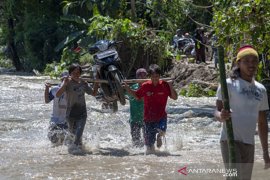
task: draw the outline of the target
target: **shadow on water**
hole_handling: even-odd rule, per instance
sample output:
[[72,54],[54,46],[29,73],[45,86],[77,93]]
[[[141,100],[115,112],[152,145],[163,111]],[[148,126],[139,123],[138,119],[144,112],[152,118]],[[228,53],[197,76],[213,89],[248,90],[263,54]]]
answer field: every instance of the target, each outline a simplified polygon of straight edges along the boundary
[[183,115],[187,112],[191,112],[193,117],[207,117],[211,118],[214,117],[214,113],[215,107],[213,106],[201,106],[203,107],[199,107],[193,108],[195,107],[188,108],[176,107],[178,108],[172,107],[174,108],[170,107],[167,109],[167,113],[169,114],[177,114],[182,115],[183,113]]
[[183,114],[188,111],[192,111],[194,114],[195,115],[199,117],[205,116],[210,117],[214,117],[213,113],[214,115],[215,106],[214,106],[204,105],[206,106],[197,107],[193,108],[195,107],[168,107],[167,109],[167,113],[170,114]]
[[[112,109],[100,109],[93,107],[91,107],[91,111],[94,111],[99,113],[103,113],[114,114],[118,112],[127,112],[130,110],[128,109],[121,109],[114,113]],[[88,110],[90,110],[89,108]]]
[[92,153],[96,155],[112,156],[120,157],[129,156],[130,154],[129,152],[123,149],[111,148],[100,148],[96,151]]
[[[119,157],[130,156],[142,156],[146,154],[143,152],[134,153],[130,153],[129,151],[123,149],[111,148],[101,148],[93,152],[94,155],[113,156]],[[170,152],[164,151],[158,151],[158,150],[152,155],[155,155],[159,157],[163,157],[174,156],[180,157],[182,155],[178,154],[171,154]]]
[[17,118],[0,118],[0,124],[2,122],[17,123],[24,123],[29,121],[27,119],[19,118],[15,117]]
[[155,155],[159,157],[165,157],[172,156],[179,157],[183,155],[178,154],[171,154],[170,152],[164,151],[156,151],[154,155]]
[[13,68],[6,68],[0,67],[0,75],[9,75],[24,76],[33,76],[36,74],[32,72],[17,71]]

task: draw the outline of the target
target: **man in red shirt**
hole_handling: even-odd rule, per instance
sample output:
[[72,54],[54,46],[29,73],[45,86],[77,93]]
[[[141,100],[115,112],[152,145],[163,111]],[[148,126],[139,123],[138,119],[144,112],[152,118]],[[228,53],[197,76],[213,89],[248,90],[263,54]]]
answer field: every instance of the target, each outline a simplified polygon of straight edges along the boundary
[[145,137],[145,144],[147,148],[146,154],[150,154],[155,152],[154,144],[156,140],[156,134],[157,136],[157,146],[158,148],[162,145],[161,136],[165,135],[166,130],[167,126],[167,115],[166,110],[165,112],[168,97],[175,100],[177,99],[177,94],[175,90],[172,85],[172,81],[165,82],[167,81],[160,80],[161,70],[159,66],[155,64],[151,64],[149,68],[149,73],[151,77],[151,80],[144,82],[140,88],[136,91],[130,89],[126,83],[125,86],[126,90],[132,95],[138,99],[143,98],[144,102],[144,115]]

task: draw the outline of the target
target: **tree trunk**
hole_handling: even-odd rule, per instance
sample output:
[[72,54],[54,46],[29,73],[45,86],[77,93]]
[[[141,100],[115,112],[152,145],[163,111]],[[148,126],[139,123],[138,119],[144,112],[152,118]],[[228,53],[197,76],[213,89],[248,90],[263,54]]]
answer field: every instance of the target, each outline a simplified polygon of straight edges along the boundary
[[[222,95],[224,109],[230,111],[229,98],[226,80],[226,73],[224,59],[224,51],[223,47],[219,46],[218,49],[219,64],[220,76],[220,80]],[[235,149],[234,139],[233,128],[231,118],[230,119],[226,121],[227,140],[228,144],[229,154],[229,170],[230,170],[234,169],[236,164]],[[227,177],[230,179],[234,179],[237,177]]]
[[8,44],[8,50],[10,54],[12,61],[13,64],[16,69],[16,71],[19,71],[23,69],[18,55],[14,40],[14,33],[15,35],[14,28],[14,22],[12,18],[8,18],[8,30],[9,32],[8,37],[8,41],[7,46]]
[[136,16],[136,11],[135,0],[130,0],[131,5],[131,9],[132,19],[135,23],[136,22],[137,14]]

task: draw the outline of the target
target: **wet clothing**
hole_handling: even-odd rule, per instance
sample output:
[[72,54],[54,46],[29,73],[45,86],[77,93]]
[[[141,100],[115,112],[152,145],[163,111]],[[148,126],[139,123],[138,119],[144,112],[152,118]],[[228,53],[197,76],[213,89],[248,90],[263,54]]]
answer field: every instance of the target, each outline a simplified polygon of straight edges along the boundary
[[152,147],[154,144],[156,140],[156,135],[159,131],[157,130],[161,129],[162,131],[166,131],[167,125],[167,119],[166,106],[168,98],[171,94],[171,91],[169,85],[166,81],[160,80],[156,86],[154,86],[151,80],[144,82],[140,88],[136,91],[136,95],[140,98],[144,98],[144,118],[145,136],[144,134],[145,140],[145,145],[148,147]]
[[67,105],[66,94],[64,93],[58,98],[56,97],[56,93],[59,89],[60,88],[58,85],[57,87],[53,87],[49,92],[49,101],[52,101],[53,99],[53,111],[51,117],[51,122],[55,123],[56,124],[62,124],[66,123],[66,113]]
[[[141,131],[142,129],[144,133],[143,119],[144,104],[143,100],[138,100],[132,96],[128,94],[127,94],[129,99],[130,105],[130,118],[129,120],[131,132],[132,140],[134,146],[142,146]],[[136,90],[140,87],[138,83],[137,83],[135,84],[134,84],[130,87],[132,90]]]
[[62,144],[65,138],[65,136],[67,132],[68,127],[66,123],[64,124],[60,124],[50,123],[49,130],[47,136],[49,140],[53,143],[58,144]]
[[85,97],[85,93],[90,94],[92,93],[92,89],[87,83],[83,82],[77,82],[73,80],[72,80],[67,84],[66,88],[67,100],[67,110],[66,115],[68,126],[70,132],[75,135],[75,139],[74,144],[79,145],[81,145],[81,141],[87,117],[87,113]]
[[[234,145],[235,147],[236,162],[235,166],[237,173],[238,180],[239,179],[243,180],[247,180],[251,179],[253,166],[254,162],[254,158],[255,146],[250,144],[246,144],[239,141],[235,141]],[[226,141],[222,141],[220,142],[221,148],[222,156],[225,167],[227,170],[229,167],[229,153],[228,142]]]
[[60,88],[58,85],[57,87],[53,87],[49,92],[49,101],[52,101],[53,99],[53,111],[51,117],[50,123],[47,136],[49,140],[53,143],[62,144],[64,140],[67,128],[66,117],[66,111],[67,105],[66,94],[64,93],[58,98],[56,97],[56,93],[59,89]]
[[73,117],[71,118],[82,117],[87,117],[86,103],[85,100],[85,93],[90,94],[92,93],[92,89],[87,83],[83,82],[81,82],[79,83],[73,80],[72,80],[67,84],[66,88],[67,100],[67,110],[66,117],[68,118]]
[[144,137],[144,126],[141,124],[139,124],[135,122],[136,123],[130,123],[130,127],[132,140],[133,145],[137,147],[142,147],[144,144],[142,140],[141,133],[142,131]]
[[72,117],[67,120],[69,132],[70,132],[75,135],[75,137],[74,144],[78,145],[82,145],[82,137],[86,122],[86,117],[76,118],[72,118]]
[[[129,122],[132,123],[137,123],[139,125],[143,125],[143,117],[144,105],[144,101],[142,100],[138,100],[132,96],[130,95],[128,95],[129,100],[130,104],[130,117]],[[138,83],[135,84],[130,87],[132,90],[136,90],[140,87]]]
[[160,80],[158,84],[155,86],[153,85],[151,80],[144,82],[140,88],[136,91],[136,95],[140,98],[144,98],[144,122],[159,122],[160,120],[161,119],[166,117],[167,115],[166,111],[165,111],[168,98],[171,94],[170,88],[168,83],[166,81]]
[[167,126],[167,119],[166,117],[159,120],[161,121],[158,122],[144,122],[145,128],[145,145],[149,147],[153,146],[156,140],[156,138],[157,132],[158,134],[161,129],[164,132],[166,132]]
[[[251,82],[246,81],[239,77],[239,78],[233,80],[230,78],[227,79],[227,84],[230,103],[231,113],[231,118],[233,127],[233,131],[235,143],[236,163],[237,175],[239,179],[251,179],[251,177],[254,161],[254,148],[255,150],[254,142],[255,144],[254,136],[256,131],[256,127],[260,111],[264,111],[269,109],[266,90],[263,85],[254,80]],[[224,163],[226,168],[228,167],[229,157],[227,139],[226,123],[224,122],[222,127],[220,141],[221,139],[221,151]],[[222,100],[221,89],[219,86],[217,93],[218,100]]]
[[[228,77],[227,82],[228,90],[230,103],[230,107],[232,110],[231,117],[233,126],[234,136],[235,140],[248,144],[254,144],[254,137],[256,129],[256,124],[258,119],[259,111],[264,111],[269,109],[267,94],[265,87],[261,84],[256,81],[255,80],[251,83],[242,79],[243,78],[237,78],[235,81]],[[224,122],[223,127],[221,133],[221,140],[227,140],[226,127]],[[218,100],[222,100],[221,89],[219,86],[217,93]]]

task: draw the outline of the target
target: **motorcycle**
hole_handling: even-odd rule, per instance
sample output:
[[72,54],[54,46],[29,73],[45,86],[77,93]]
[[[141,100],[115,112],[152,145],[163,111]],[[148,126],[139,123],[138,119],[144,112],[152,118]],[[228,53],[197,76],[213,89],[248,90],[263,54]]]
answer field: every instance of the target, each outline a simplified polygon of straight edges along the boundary
[[[118,109],[118,101],[123,105],[127,104],[126,103],[124,92],[122,85],[123,80],[125,79],[121,71],[120,60],[118,53],[116,49],[116,45],[120,43],[120,42],[105,40],[100,40],[93,45],[89,48],[89,52],[93,57],[94,61],[94,65],[92,68],[94,78],[101,80],[99,92],[97,98],[103,102],[102,108],[107,109],[112,109],[113,112],[116,112]],[[104,79],[105,81],[107,83],[104,83]]]
[[192,38],[182,37],[177,37],[179,38],[174,39],[174,49],[178,49],[179,50],[186,55],[194,56],[196,55],[195,50],[195,43],[193,39]]

